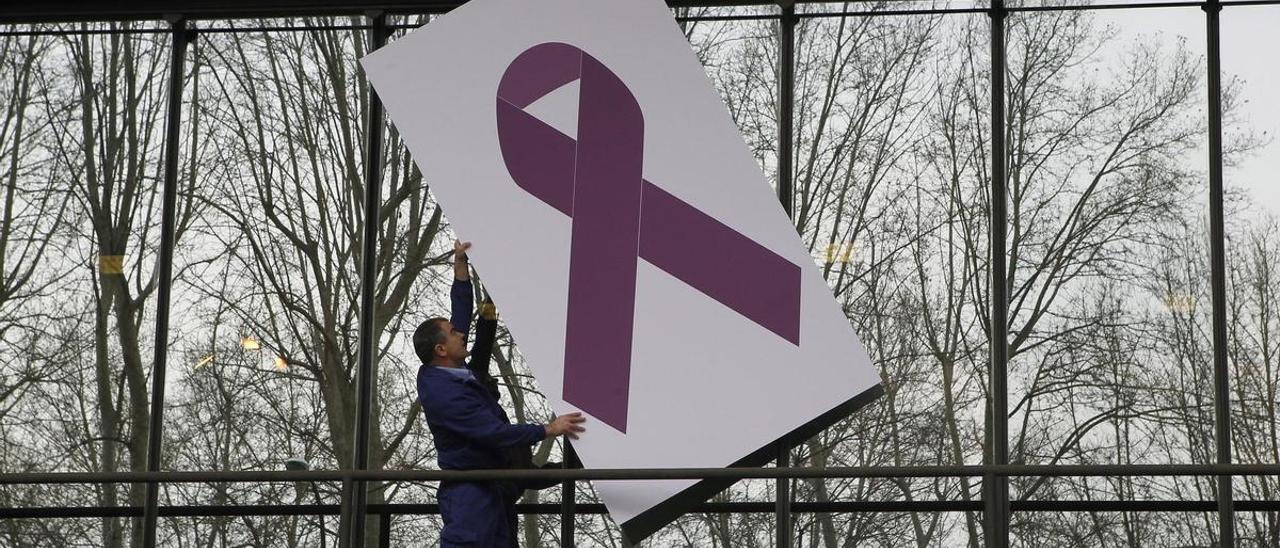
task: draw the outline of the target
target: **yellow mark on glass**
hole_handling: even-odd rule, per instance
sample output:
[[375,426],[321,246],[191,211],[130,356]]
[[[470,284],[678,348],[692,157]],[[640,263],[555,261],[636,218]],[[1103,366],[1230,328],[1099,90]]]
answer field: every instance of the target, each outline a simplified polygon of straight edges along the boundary
[[106,274],[123,274],[123,261],[124,257],[121,255],[99,255],[99,268],[101,273]]
[[211,363],[214,359],[214,354],[210,354],[199,361],[194,367],[194,369],[199,369]]

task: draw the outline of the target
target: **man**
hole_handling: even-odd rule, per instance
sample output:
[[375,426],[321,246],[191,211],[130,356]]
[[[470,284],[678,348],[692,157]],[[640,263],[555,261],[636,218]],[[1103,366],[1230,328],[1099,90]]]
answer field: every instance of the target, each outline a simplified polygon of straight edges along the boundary
[[[586,419],[579,413],[563,415],[545,425],[512,425],[494,396],[466,366],[466,335],[469,330],[474,297],[466,255],[469,243],[456,242],[454,254],[454,282],[451,291],[451,319],[431,318],[419,325],[414,335],[415,351],[423,362],[417,374],[418,396],[435,443],[440,467],[447,470],[496,469],[508,467],[510,449],[530,446],[548,437],[565,435],[574,440],[585,430],[581,425]],[[445,547],[514,547],[513,485],[496,482],[442,482],[437,492],[444,523],[440,544]]]

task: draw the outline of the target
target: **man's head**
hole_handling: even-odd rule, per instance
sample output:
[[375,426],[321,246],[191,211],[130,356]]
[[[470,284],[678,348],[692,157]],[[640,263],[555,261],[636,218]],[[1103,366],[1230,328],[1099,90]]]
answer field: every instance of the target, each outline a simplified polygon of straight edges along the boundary
[[453,328],[452,324],[445,318],[435,317],[422,322],[415,331],[413,339],[416,353],[423,363],[430,364],[460,365],[467,356],[465,338],[462,333]]

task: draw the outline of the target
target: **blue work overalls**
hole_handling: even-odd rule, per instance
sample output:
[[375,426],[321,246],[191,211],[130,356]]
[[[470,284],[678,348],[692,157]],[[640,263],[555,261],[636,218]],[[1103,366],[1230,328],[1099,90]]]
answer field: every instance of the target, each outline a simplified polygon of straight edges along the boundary
[[[459,375],[436,366],[422,365],[417,374],[417,392],[430,430],[435,441],[438,464],[444,470],[499,469],[508,467],[505,448],[532,445],[545,438],[545,428],[540,425],[512,425],[493,395],[469,374]],[[511,509],[506,501],[514,499],[514,486],[495,482],[442,482],[438,494],[444,525],[441,540],[442,547],[510,547],[513,538]],[[451,293],[453,304],[451,323],[464,334],[468,331],[472,306],[472,289],[469,281],[456,281]]]

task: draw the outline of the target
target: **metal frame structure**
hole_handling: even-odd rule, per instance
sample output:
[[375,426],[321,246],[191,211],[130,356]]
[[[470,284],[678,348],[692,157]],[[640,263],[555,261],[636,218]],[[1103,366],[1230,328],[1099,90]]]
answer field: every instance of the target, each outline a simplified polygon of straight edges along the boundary
[[[988,339],[990,361],[988,407],[988,444],[984,461],[992,465],[1008,465],[1008,414],[1007,391],[1008,339],[1008,286],[1005,275],[1007,269],[1007,215],[1005,125],[1005,23],[1007,15],[1004,0],[992,0],[990,15],[991,122],[991,150],[990,154],[991,186],[989,190],[989,283],[990,307]],[[1008,478],[987,473],[983,480],[983,527],[988,546],[1003,548],[1009,544],[1009,505]]]
[[[779,30],[779,57],[781,61],[779,68],[778,158],[777,190],[782,207],[788,218],[794,218],[793,183],[794,86],[795,30],[798,20],[796,16],[794,0],[780,0],[781,13],[778,20]],[[792,499],[790,479],[776,478],[775,493],[775,546],[789,548],[791,544],[791,525]],[[791,449],[780,443],[776,464],[780,468],[789,467]]]
[[[368,470],[369,463],[370,423],[372,419],[373,373],[377,349],[377,339],[369,335],[374,329],[376,298],[376,263],[379,219],[383,165],[383,142],[384,112],[382,104],[376,93],[370,88],[370,105],[368,111],[364,190],[364,214],[360,267],[359,344],[357,386],[358,409],[355,425],[353,465],[355,470]],[[344,504],[339,532],[342,546],[359,546],[364,534],[368,491],[363,481],[344,480],[344,499],[350,504]],[[373,49],[381,48],[389,37],[385,13],[375,11],[365,15],[373,21],[370,31],[370,43]]]
[[[366,481],[415,482],[466,479],[554,478],[564,480],[562,503],[520,505],[521,514],[561,514],[563,545],[573,546],[574,514],[603,514],[602,504],[575,504],[573,486],[575,481],[633,479],[775,479],[776,503],[705,503],[693,510],[712,513],[776,513],[776,546],[790,547],[791,512],[880,512],[897,511],[982,512],[986,545],[1003,548],[1009,544],[1009,518],[1012,511],[1217,511],[1221,547],[1235,546],[1235,511],[1280,511],[1280,501],[1233,501],[1232,478],[1238,475],[1280,475],[1280,464],[1231,465],[1230,390],[1228,373],[1223,185],[1219,14],[1224,6],[1280,4],[1280,0],[1215,0],[1067,6],[1007,6],[1003,0],[993,0],[985,7],[868,10],[796,13],[796,0],[666,0],[671,7],[718,6],[777,6],[778,14],[689,17],[693,20],[775,20],[780,27],[778,195],[789,216],[792,208],[793,104],[796,24],[803,18],[982,13],[990,18],[991,117],[990,260],[991,267],[989,408],[987,429],[992,440],[981,466],[825,468],[791,468],[789,448],[779,451],[776,468],[516,471],[392,471],[367,469],[373,381],[373,280],[383,159],[383,110],[373,91],[366,148],[358,362],[353,469],[335,471],[159,472],[164,403],[163,389],[152,394],[147,471],[103,473],[0,473],[0,485],[43,483],[146,483],[145,506],[0,508],[0,519],[68,517],[142,517],[145,546],[154,547],[159,516],[234,515],[341,515],[340,545],[361,546],[367,515],[381,516],[382,546],[388,542],[392,515],[439,513],[432,504],[367,504]],[[1056,466],[1012,465],[1008,463],[1007,340],[1007,224],[1005,178],[1005,21],[1011,12],[1169,8],[1202,8],[1206,19],[1209,144],[1209,186],[1216,463],[1196,465],[1132,465]],[[159,287],[152,375],[154,387],[165,384],[182,94],[187,45],[201,33],[327,29],[369,30],[374,48],[384,45],[390,29],[387,14],[444,13],[466,0],[146,0],[103,2],[88,0],[49,0],[38,3],[8,3],[0,7],[0,35],[69,34],[87,31],[31,28],[26,25],[92,21],[167,20],[170,28],[126,31],[171,33],[172,43],[164,166]],[[1009,501],[1009,478],[1028,476],[1216,476],[1216,500],[1094,501]],[[982,477],[982,501],[921,501],[800,503],[791,501],[790,482],[799,478]],[[342,482],[343,502],[338,505],[254,506],[159,506],[158,491],[161,483],[210,482]],[[190,22],[201,19],[260,18],[304,15],[366,16],[368,25],[310,27],[196,28]]]

